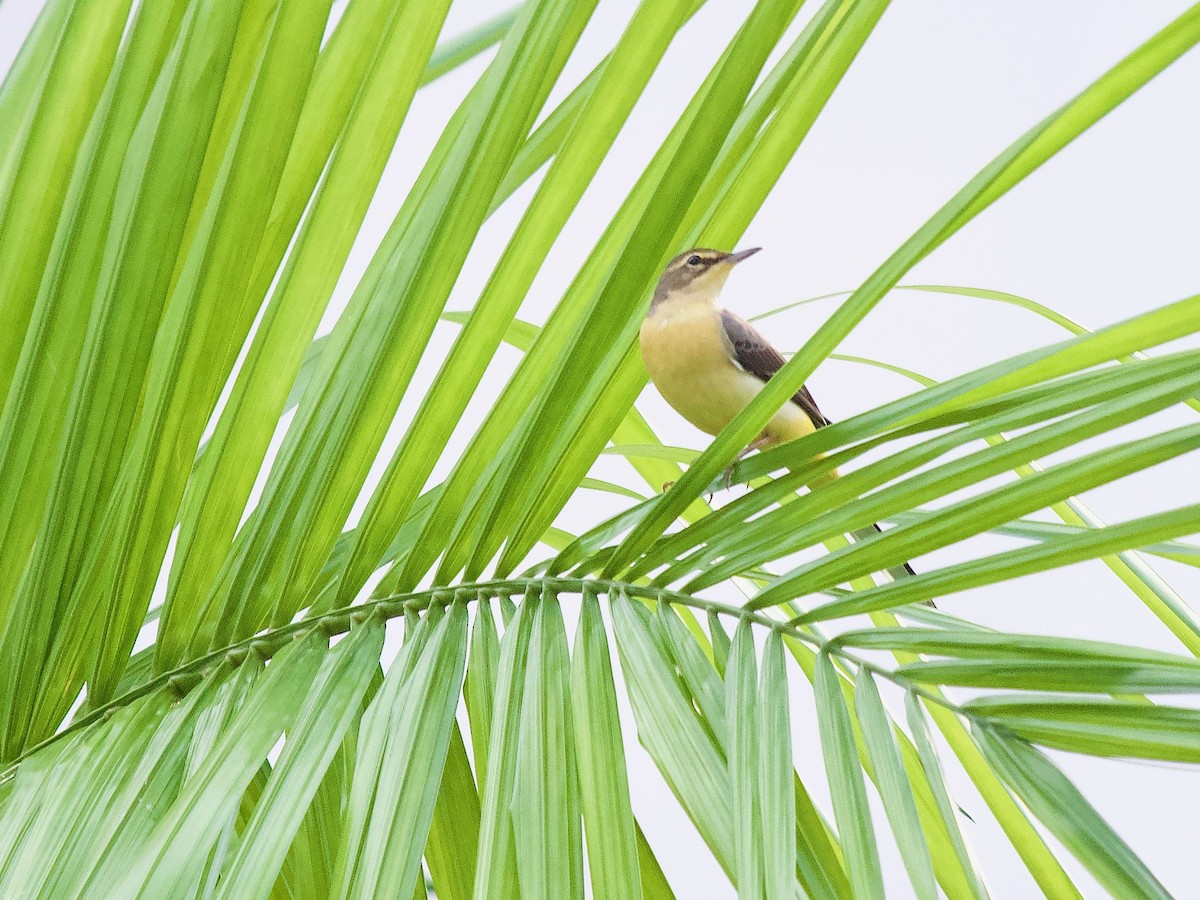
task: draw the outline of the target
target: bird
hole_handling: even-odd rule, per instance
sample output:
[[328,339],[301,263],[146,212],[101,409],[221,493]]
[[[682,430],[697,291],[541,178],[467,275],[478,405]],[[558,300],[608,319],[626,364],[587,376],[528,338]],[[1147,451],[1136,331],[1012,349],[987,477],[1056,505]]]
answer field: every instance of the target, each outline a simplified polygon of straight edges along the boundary
[[[701,431],[715,436],[755,398],[787,360],[752,324],[719,303],[721,291],[735,267],[762,249],[754,247],[734,253],[708,248],[692,248],[672,258],[660,277],[639,334],[640,353],[654,386],[671,407]],[[739,454],[739,459],[756,450],[765,450],[803,437],[832,423],[821,411],[808,388],[804,385],[772,416],[761,433]],[[888,572],[894,577],[915,574],[907,563]],[[876,525],[853,533],[858,540],[882,530]]]

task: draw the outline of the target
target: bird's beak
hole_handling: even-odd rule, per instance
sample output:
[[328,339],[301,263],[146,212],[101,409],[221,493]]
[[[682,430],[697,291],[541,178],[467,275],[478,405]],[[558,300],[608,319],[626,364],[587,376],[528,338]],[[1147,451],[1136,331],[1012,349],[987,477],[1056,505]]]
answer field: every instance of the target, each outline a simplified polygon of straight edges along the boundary
[[754,247],[730,254],[728,258],[730,263],[736,264],[741,262],[760,251],[762,247]]

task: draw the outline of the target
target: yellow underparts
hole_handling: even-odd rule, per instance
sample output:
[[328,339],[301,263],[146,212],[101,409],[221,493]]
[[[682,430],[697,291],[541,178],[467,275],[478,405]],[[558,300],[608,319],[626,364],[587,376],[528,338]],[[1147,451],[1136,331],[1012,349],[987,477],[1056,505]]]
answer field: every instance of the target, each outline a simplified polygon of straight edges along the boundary
[[[651,378],[659,392],[670,405],[694,426],[711,435],[717,435],[763,388],[765,383],[738,366],[721,322],[720,309],[714,300],[694,293],[667,299],[644,321],[640,333],[641,353]],[[762,449],[802,437],[814,431],[813,423],[800,407],[789,401],[772,418],[762,433]]]

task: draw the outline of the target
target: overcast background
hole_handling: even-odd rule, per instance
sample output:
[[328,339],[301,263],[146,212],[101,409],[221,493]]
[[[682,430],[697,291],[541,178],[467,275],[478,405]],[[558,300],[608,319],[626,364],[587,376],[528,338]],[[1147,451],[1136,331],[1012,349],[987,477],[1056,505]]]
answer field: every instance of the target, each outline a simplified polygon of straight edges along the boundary
[[[806,297],[855,287],[956,190],[1018,135],[1076,93],[1187,7],[1185,2],[984,2],[896,0],[742,242],[766,250],[736,274],[726,290],[726,303],[747,316]],[[1194,50],[939,249],[903,281],[994,288],[1033,298],[1095,328],[1200,290],[1200,123],[1200,53]],[[752,2],[712,0],[681,33],[526,300],[521,316],[541,322]],[[940,379],[1064,336],[1059,329],[1023,311],[981,301],[895,292],[840,348],[842,352],[877,357]],[[1177,896],[1199,898],[1200,772],[1177,767],[1058,757],[1060,764]],[[948,611],[1003,629],[1101,638],[1178,651],[1178,644],[1101,564],[1093,563],[943,600]],[[361,274],[450,111],[483,66],[480,59],[419,93],[327,321],[327,330]],[[679,897],[733,897],[734,893],[634,738],[628,727],[636,811]],[[1084,499],[1110,523],[1199,499],[1200,475],[1194,455],[1091,493]],[[997,898],[1032,897],[1039,892],[948,754],[945,759],[959,803],[976,820],[962,822]],[[903,378],[829,361],[809,383],[828,416],[840,419],[912,389]],[[470,307],[532,190],[528,185],[489,221],[448,306]],[[632,0],[603,0],[563,79],[568,87],[586,73],[618,37],[634,7]],[[828,808],[808,685],[793,683],[798,766],[824,809]],[[36,0],[1,0],[0,70],[6,69],[41,3]],[[827,300],[772,320],[769,334],[784,350],[794,350],[833,307]],[[639,404],[666,443],[701,448],[706,442],[648,390]],[[508,7],[504,2],[456,0],[445,30],[452,35]],[[1156,559],[1152,565],[1194,606],[1200,603],[1200,571]],[[571,506],[560,524],[577,532],[620,503],[591,495]],[[503,382],[487,380],[447,455],[451,459]],[[1009,545],[988,537],[916,562],[922,568]],[[893,845],[882,843],[890,897],[911,896]],[[1104,894],[1064,851],[1064,862],[1088,897]],[[456,332],[448,325],[438,331],[426,362],[435,364]],[[601,472],[642,488],[621,462],[605,460]],[[420,396],[414,389],[396,420],[399,433]],[[1191,413],[1176,411],[1158,416],[1151,425],[1187,421]],[[502,351],[496,368],[500,376],[516,357]],[[787,40],[819,5],[810,0]]]

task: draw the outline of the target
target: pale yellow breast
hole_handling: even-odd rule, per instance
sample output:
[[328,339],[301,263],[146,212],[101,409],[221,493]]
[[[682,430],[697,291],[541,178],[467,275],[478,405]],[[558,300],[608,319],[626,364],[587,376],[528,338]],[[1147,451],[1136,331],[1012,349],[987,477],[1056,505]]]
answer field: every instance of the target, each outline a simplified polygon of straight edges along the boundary
[[[665,303],[643,322],[640,333],[640,343],[643,359],[655,387],[671,406],[693,425],[708,434],[716,435],[763,389],[763,382],[740,368],[733,360],[720,318],[720,308],[713,303],[672,300]],[[765,430],[772,443],[783,443],[811,432],[813,427],[806,414],[795,404],[788,401],[772,419]]]
[[748,404],[762,387],[761,382],[739,369],[730,358],[717,307],[704,303],[669,303],[644,321],[640,334],[642,355],[652,380],[666,401],[697,428],[715,435]]

